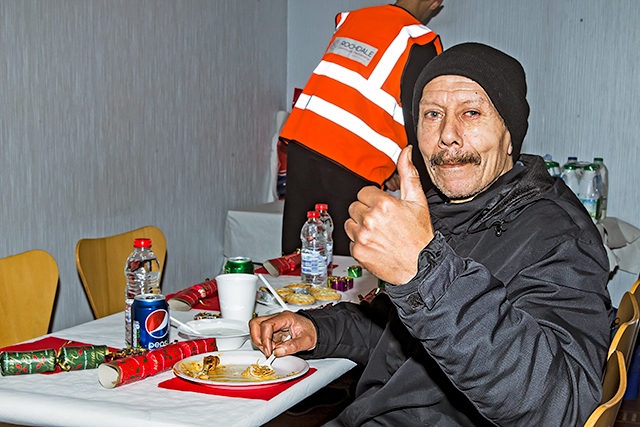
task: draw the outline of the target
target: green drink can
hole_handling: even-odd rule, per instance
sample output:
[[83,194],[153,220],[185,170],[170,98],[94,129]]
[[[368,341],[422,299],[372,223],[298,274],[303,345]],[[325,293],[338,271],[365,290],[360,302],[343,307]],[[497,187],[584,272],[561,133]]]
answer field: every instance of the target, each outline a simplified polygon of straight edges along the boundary
[[227,260],[225,267],[225,273],[240,273],[253,274],[254,270],[253,263],[251,259],[247,257],[232,257]]

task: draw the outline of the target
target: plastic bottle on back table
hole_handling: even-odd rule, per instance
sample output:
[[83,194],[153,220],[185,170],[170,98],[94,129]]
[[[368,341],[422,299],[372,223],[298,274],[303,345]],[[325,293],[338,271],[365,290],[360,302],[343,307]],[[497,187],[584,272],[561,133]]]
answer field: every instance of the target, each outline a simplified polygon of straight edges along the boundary
[[589,213],[590,216],[594,222],[598,220],[600,215],[600,211],[601,195],[598,186],[598,170],[599,166],[595,164],[590,164],[584,167],[578,194],[579,198]]
[[316,286],[326,286],[327,271],[326,258],[326,242],[324,226],[320,219],[320,212],[310,210],[307,214],[307,220],[301,230],[301,279],[303,283],[307,283]]
[[580,177],[579,177],[576,163],[567,163],[563,166],[563,170],[561,176],[565,183],[574,193],[574,194],[578,195],[580,187]]
[[603,158],[599,157],[595,157],[593,162],[599,166],[600,182],[601,198],[600,219],[606,218],[607,205],[608,197],[608,169],[604,163]]
[[566,166],[570,164],[577,164],[578,162],[578,160],[576,156],[569,156],[566,163],[563,165],[562,166],[562,172],[563,172]]
[[328,204],[320,203],[315,205],[316,211],[320,212],[320,219],[325,227],[326,245],[327,272],[327,276],[332,274],[333,258],[333,242],[332,235],[334,228],[333,220],[328,212]]
[[127,260],[124,268],[124,272],[126,280],[125,295],[125,339],[127,347],[132,346],[131,307],[136,296],[143,294],[161,294],[159,283],[161,268],[156,256],[151,249],[152,243],[150,239],[146,238],[138,238],[134,240],[134,248]]

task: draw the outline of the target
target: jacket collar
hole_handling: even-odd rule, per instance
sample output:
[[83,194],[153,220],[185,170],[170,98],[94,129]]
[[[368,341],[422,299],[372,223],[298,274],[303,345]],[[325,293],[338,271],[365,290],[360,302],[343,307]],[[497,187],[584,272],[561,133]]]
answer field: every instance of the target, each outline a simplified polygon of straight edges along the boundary
[[542,194],[553,186],[553,179],[547,171],[543,159],[539,156],[522,154],[513,168],[499,178],[486,190],[467,202],[456,204],[449,203],[445,196],[434,188],[428,191],[427,195],[433,223],[435,228],[439,229],[443,228],[452,234],[471,233],[494,227],[498,236],[506,229],[504,224],[509,222],[519,215],[522,207],[541,197]]

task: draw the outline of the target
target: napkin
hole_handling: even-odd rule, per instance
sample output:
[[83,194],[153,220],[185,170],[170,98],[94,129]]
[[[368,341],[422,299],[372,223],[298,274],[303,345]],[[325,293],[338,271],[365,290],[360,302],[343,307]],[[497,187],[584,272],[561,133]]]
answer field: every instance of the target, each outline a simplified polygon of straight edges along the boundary
[[231,397],[264,400],[268,401],[295,384],[316,372],[317,368],[309,368],[309,371],[304,375],[290,381],[282,382],[269,385],[252,387],[248,388],[239,387],[233,389],[226,387],[217,387],[213,385],[207,385],[191,382],[178,377],[166,380],[158,384],[158,387],[167,389]]

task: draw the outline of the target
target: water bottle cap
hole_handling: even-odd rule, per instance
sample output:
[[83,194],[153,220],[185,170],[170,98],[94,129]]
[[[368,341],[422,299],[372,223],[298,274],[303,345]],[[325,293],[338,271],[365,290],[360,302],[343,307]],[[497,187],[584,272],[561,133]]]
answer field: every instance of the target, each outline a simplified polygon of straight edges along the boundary
[[328,205],[323,203],[319,203],[315,205],[315,210],[318,211],[328,210]]
[[152,244],[151,239],[147,238],[138,238],[134,239],[134,247],[137,248],[151,248]]
[[317,211],[308,211],[307,216],[307,218],[318,218],[320,217],[320,213]]
[[594,162],[603,162],[603,158],[601,157],[594,157]]

